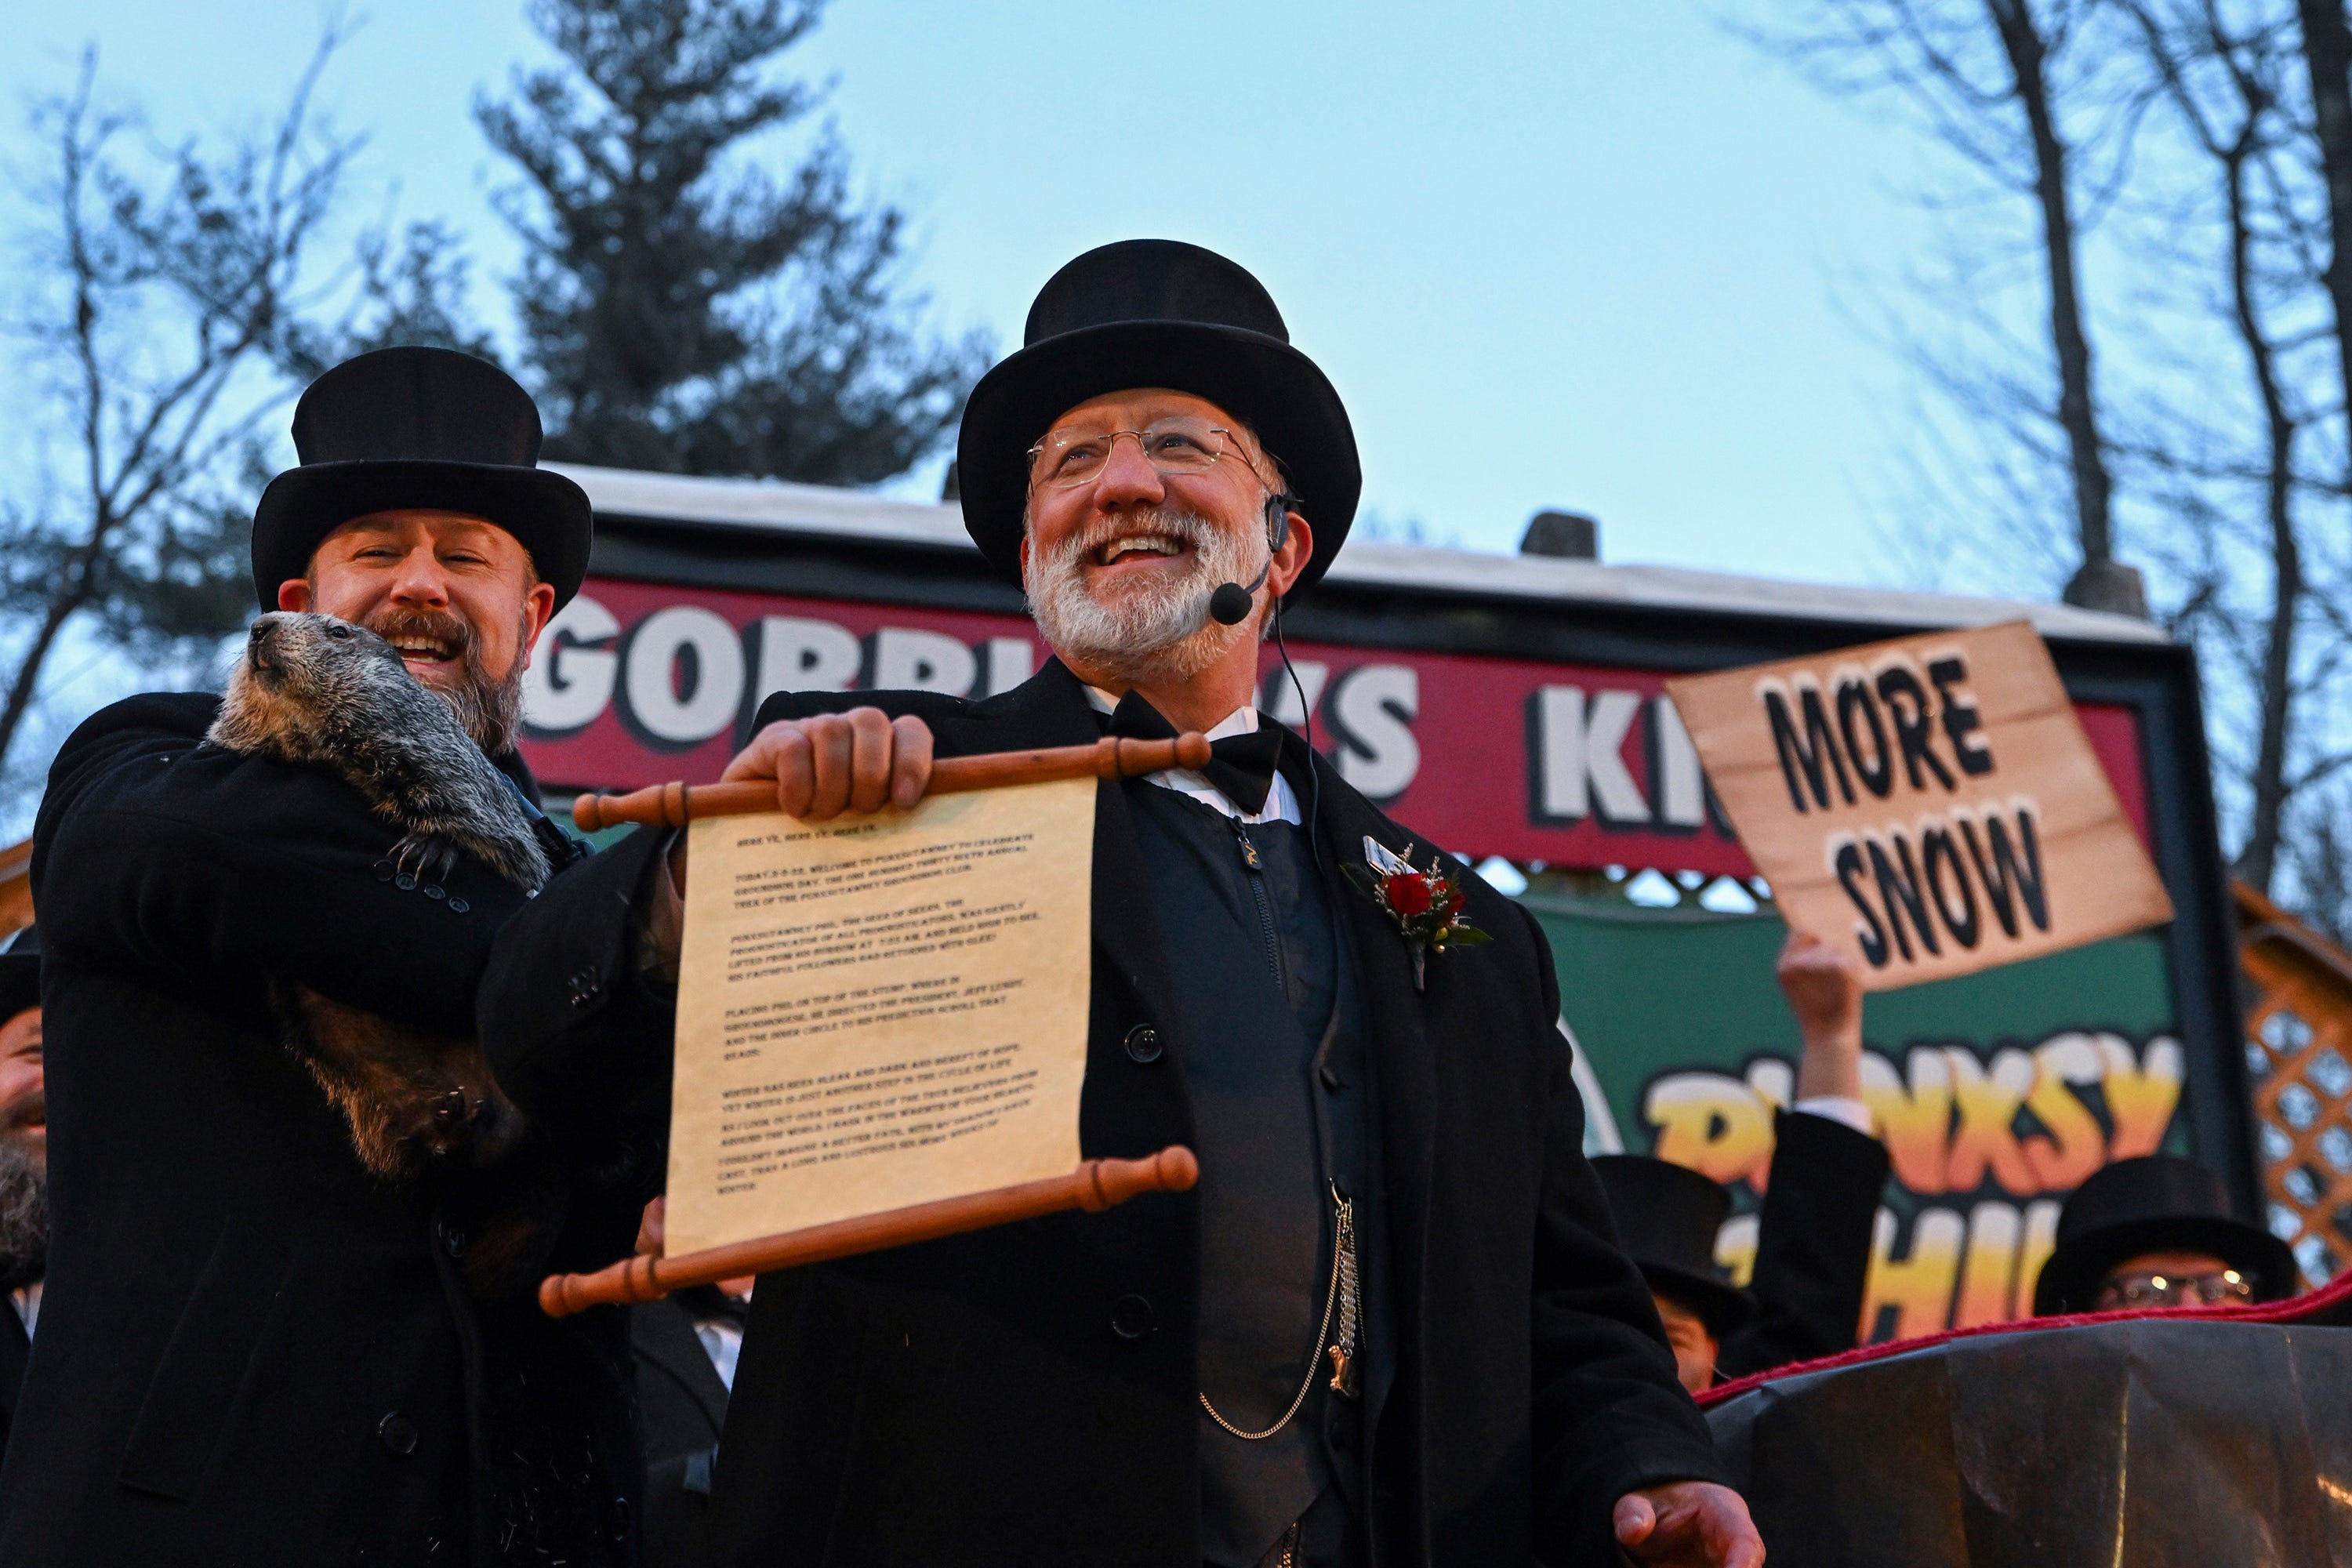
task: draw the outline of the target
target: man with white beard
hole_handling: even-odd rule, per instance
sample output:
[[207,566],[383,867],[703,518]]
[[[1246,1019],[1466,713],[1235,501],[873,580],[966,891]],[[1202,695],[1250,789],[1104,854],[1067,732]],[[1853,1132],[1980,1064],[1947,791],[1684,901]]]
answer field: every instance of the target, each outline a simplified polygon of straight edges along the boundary
[[0,1284],[11,1310],[0,1316],[0,1450],[5,1450],[39,1310],[47,1242],[47,1135],[37,934],[29,927],[16,935],[0,956]]
[[[958,458],[966,525],[987,560],[1024,587],[1053,658],[1019,689],[978,701],[912,692],[772,695],[729,778],[774,780],[782,809],[812,819],[919,798],[935,756],[1090,743],[1102,734],[1207,733],[1216,754],[1203,769],[1100,784],[1094,826],[1091,1015],[1079,1141],[1086,1156],[1139,1156],[1181,1142],[1200,1155],[1197,1189],[767,1277],[754,1296],[713,1485],[708,1560],[726,1563],[1307,1565],[1652,1563],[1755,1568],[1763,1550],[1684,1392],[1641,1275],[1620,1251],[1590,1166],[1549,955],[1533,919],[1367,802],[1299,739],[1256,710],[1262,644],[1278,604],[1312,587],[1346,536],[1360,479],[1346,411],[1252,276],[1196,246],[1139,240],[1089,252],[1051,279],[1030,312],[1025,346],[982,378],[964,413]],[[640,1103],[669,1080],[667,1046],[563,1004],[555,945],[674,958],[681,858],[629,911],[557,888],[507,927],[483,990],[483,1042],[510,1094],[568,1140],[607,1137],[604,1103]]]

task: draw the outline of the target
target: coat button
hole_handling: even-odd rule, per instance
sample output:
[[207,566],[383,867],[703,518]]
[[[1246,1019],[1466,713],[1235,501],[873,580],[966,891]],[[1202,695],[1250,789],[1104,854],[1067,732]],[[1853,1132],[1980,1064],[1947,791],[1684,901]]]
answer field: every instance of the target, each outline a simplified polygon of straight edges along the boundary
[[462,915],[467,912],[470,907],[468,901],[462,898],[452,897],[447,901],[446,906],[451,913]]
[[1116,1334],[1126,1340],[1138,1340],[1152,1332],[1156,1327],[1156,1315],[1150,1301],[1141,1295],[1129,1293],[1118,1297],[1113,1306],[1112,1326]]
[[379,1423],[378,1436],[387,1452],[395,1457],[405,1458],[415,1449],[419,1437],[418,1430],[413,1420],[401,1413],[394,1411],[384,1415]]
[[391,860],[383,859],[374,863],[373,868],[374,879],[380,883],[390,883],[397,873],[396,868]]
[[608,1539],[616,1545],[626,1542],[631,1516],[630,1505],[625,1497],[614,1497],[606,1510],[605,1527]]
[[439,1226],[439,1240],[444,1250],[452,1259],[462,1259],[467,1249],[467,1238],[463,1228],[455,1222],[444,1220]]
[[439,900],[446,897],[446,889],[436,884],[425,884],[422,890],[427,900]]
[[1139,1064],[1148,1064],[1160,1060],[1164,1051],[1156,1026],[1146,1023],[1136,1025],[1128,1031],[1124,1038],[1124,1048],[1132,1060]]

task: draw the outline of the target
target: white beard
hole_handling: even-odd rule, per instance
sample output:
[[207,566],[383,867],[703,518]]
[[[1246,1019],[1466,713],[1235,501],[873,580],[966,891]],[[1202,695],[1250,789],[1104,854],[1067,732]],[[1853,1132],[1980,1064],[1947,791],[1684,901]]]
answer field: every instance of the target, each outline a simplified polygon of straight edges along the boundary
[[[1024,579],[1032,614],[1046,643],[1066,660],[1133,685],[1180,685],[1206,668],[1255,630],[1251,620],[1229,627],[1208,617],[1209,597],[1222,583],[1248,581],[1247,541],[1218,528],[1196,513],[1163,510],[1139,517],[1103,519],[1062,541],[1048,556],[1033,550]],[[1181,537],[1191,547],[1188,570],[1173,579],[1125,585],[1108,599],[1096,596],[1084,579],[1080,564],[1102,545],[1143,531]]]

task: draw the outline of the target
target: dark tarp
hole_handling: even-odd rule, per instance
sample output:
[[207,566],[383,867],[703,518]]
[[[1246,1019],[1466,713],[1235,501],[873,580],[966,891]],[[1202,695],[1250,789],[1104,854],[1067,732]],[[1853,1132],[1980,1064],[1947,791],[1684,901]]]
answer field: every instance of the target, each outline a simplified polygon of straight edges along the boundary
[[1961,1336],[1771,1379],[1713,1405],[1708,1414],[1718,1445],[1748,1499],[1776,1568],[2209,1568],[2214,1564],[2352,1568],[2352,1328],[2319,1326],[2332,1312],[2297,1321],[2219,1321],[2158,1315],[2116,1318],[2062,1327]]

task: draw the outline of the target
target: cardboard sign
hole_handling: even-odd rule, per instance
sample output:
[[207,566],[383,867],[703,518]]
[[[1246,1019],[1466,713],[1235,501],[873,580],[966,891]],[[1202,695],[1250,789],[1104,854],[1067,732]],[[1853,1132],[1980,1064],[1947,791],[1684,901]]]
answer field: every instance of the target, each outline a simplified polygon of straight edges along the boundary
[[2169,920],[2172,906],[2097,761],[2039,635],[2023,621],[1974,630],[1936,633],[1665,683],[1718,799],[1791,924],[1848,951],[1874,991],[1958,975],[2135,931]]

